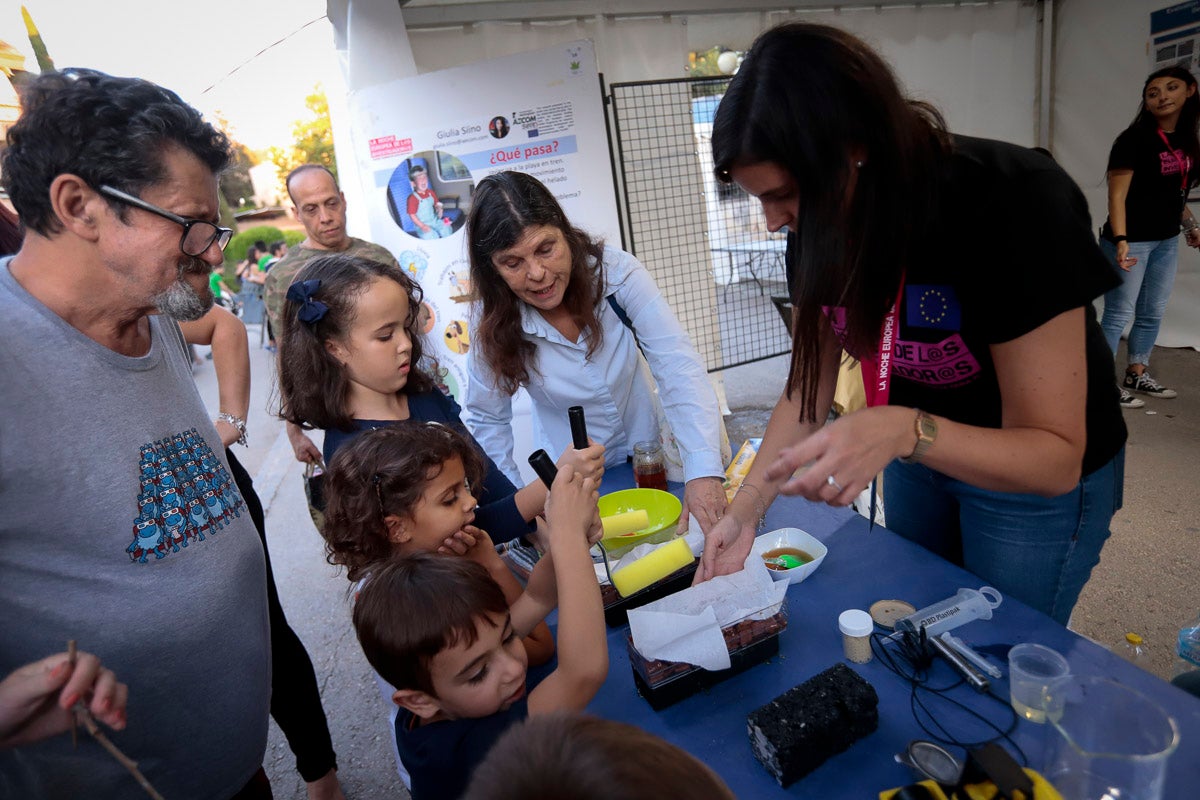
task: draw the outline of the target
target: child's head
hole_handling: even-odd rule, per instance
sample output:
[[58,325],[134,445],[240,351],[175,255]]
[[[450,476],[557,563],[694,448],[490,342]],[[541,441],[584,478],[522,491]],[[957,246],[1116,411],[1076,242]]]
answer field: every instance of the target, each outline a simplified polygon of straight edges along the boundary
[[606,800],[617,797],[627,800],[657,800],[661,798],[693,797],[715,800],[734,800],[735,796],[712,770],[683,750],[633,725],[576,714],[537,715],[507,730],[476,769],[463,800],[520,800],[537,797],[552,797],[564,800]]
[[409,176],[411,184],[414,190],[419,191],[425,191],[429,186],[428,174],[425,168],[419,165],[414,165],[409,171]]
[[356,580],[364,575],[373,563],[396,554],[433,553],[443,541],[473,520],[476,501],[471,488],[480,486],[484,473],[482,459],[474,445],[464,436],[448,426],[428,422],[406,421],[363,433],[338,450],[328,465],[324,533],[329,563],[346,565],[349,579]]
[[468,559],[417,554],[377,564],[355,602],[352,620],[365,656],[377,673],[396,689],[393,701],[425,720],[486,717],[510,707],[524,696],[527,660],[523,644],[512,627],[504,594],[482,565]]
[[283,330],[279,348],[281,416],[294,423],[325,429],[351,429],[351,420],[347,406],[352,389],[358,388],[385,394],[428,391],[434,386],[423,368],[424,352],[417,322],[422,291],[399,267],[353,256],[331,255],[314,259],[300,270],[288,290],[283,312]]

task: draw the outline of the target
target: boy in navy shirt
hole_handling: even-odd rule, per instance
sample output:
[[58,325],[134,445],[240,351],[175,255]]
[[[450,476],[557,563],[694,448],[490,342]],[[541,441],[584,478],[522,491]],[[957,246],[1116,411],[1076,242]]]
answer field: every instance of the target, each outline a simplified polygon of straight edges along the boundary
[[[368,663],[397,690],[392,699],[401,708],[394,727],[401,759],[411,775],[413,800],[455,799],[463,793],[475,768],[507,727],[529,715],[584,709],[606,679],[608,659],[602,602],[589,551],[589,535],[599,533],[596,484],[564,466],[556,478],[547,503],[548,554],[554,569],[536,569],[524,594],[509,607],[502,592],[483,566],[465,557],[420,555],[399,558],[373,569],[355,604],[353,621]],[[557,604],[559,608],[558,666],[526,697],[526,655],[520,639]]]

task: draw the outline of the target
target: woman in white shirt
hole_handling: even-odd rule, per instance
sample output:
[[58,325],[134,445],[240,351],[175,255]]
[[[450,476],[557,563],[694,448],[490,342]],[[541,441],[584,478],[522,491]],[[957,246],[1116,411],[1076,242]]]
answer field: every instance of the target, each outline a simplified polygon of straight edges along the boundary
[[644,266],[628,253],[608,247],[571,225],[552,193],[533,176],[512,171],[493,174],[477,184],[466,228],[473,288],[481,301],[468,358],[468,382],[464,419],[477,441],[511,479],[519,477],[513,456],[512,395],[523,386],[532,397],[535,445],[559,453],[572,442],[567,411],[572,405],[584,406],[589,437],[605,446],[609,466],[627,460],[635,443],[660,438],[650,373],[657,382],[664,412],[680,452],[685,483],[683,525],[694,514],[705,532],[723,515],[726,502],[723,487],[719,406],[702,361]]

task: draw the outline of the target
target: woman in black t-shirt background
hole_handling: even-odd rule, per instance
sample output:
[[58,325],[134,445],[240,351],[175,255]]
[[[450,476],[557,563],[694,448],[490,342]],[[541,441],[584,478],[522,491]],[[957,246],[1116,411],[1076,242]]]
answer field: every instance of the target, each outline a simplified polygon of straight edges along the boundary
[[1133,392],[1160,398],[1175,398],[1176,392],[1158,383],[1146,370],[1174,282],[1178,258],[1178,234],[1182,226],[1188,246],[1200,247],[1200,225],[1185,204],[1188,191],[1200,182],[1200,99],[1196,80],[1187,69],[1175,66],[1157,70],[1146,79],[1139,111],[1133,122],[1114,141],[1107,165],[1108,217],[1101,231],[1101,248],[1112,264],[1120,268],[1123,283],[1106,294],[1101,324],[1108,343],[1114,354],[1125,327],[1133,320],[1127,343],[1128,357],[1121,392],[1121,407],[1136,408],[1145,404]]

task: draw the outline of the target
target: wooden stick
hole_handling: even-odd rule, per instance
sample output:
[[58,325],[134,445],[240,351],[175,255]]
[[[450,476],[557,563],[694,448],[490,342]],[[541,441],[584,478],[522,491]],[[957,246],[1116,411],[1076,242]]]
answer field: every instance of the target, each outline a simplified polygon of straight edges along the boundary
[[155,800],[166,800],[154,788],[137,767],[137,763],[122,753],[107,737],[100,729],[95,720],[82,702],[77,702],[73,709],[75,716],[84,726],[96,741],[113,756],[115,760],[127,769],[149,796]]
[[[76,663],[77,653],[76,641],[72,639],[67,642],[68,661],[72,674]],[[73,749],[77,749],[78,745],[77,723],[75,714],[71,713],[71,733]]]

